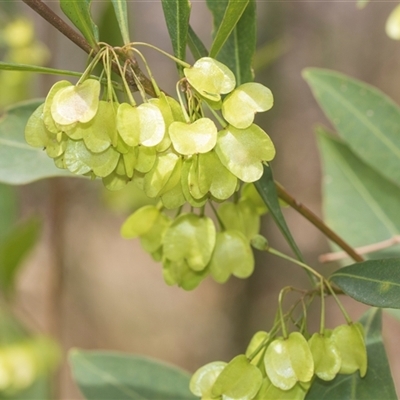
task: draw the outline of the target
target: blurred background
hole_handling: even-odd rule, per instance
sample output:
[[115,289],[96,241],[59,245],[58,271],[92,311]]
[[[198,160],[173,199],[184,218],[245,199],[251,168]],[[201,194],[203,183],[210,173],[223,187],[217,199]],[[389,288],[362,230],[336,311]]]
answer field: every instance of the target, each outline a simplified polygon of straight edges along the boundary
[[[269,330],[275,315],[279,290],[284,286],[308,287],[307,276],[297,268],[272,256],[257,253],[257,269],[249,280],[232,278],[223,286],[207,278],[193,293],[164,284],[160,265],[141,249],[138,241],[121,239],[119,232],[123,220],[144,201],[130,188],[117,195],[106,193],[100,182],[83,179],[57,178],[14,188],[18,199],[20,220],[35,215],[44,220],[40,240],[26,259],[19,274],[13,310],[30,330],[51,335],[61,342],[64,356],[70,348],[107,349],[141,354],[165,360],[192,372],[201,365],[214,360],[228,360],[244,350],[253,333],[258,330]],[[334,69],[376,86],[399,103],[400,97],[399,84],[400,44],[388,38],[384,29],[386,20],[395,4],[386,2],[372,2],[363,10],[356,9],[355,2],[258,1],[258,42],[260,50],[256,59],[256,80],[271,88],[275,98],[274,109],[258,117],[258,122],[272,138],[278,153],[272,164],[276,178],[297,199],[321,216],[321,168],[314,133],[315,124],[322,123],[329,126],[301,75],[303,69],[310,66]],[[84,71],[87,56],[21,2],[14,2],[13,15],[23,16],[33,24],[39,47],[22,62],[41,63],[56,68]],[[132,39],[151,43],[172,53],[160,2],[129,1]],[[288,224],[308,263],[327,273],[336,265],[318,265],[318,255],[329,251],[328,243],[318,231],[293,210],[285,209]],[[168,93],[174,93],[177,76],[175,65],[156,51],[144,49],[146,58],[158,82]],[[385,314],[384,321],[384,338],[398,390],[400,390],[400,360],[395,349],[400,335],[400,324]],[[192,1],[191,24],[207,46],[211,41],[212,20],[204,1]],[[44,97],[57,77],[38,75],[29,87],[25,81],[17,97],[27,98]],[[269,216],[263,220],[263,231],[273,247],[290,254],[288,247]],[[68,365],[63,362],[59,399],[77,400],[81,398],[71,380]],[[344,321],[335,304],[328,302],[327,323],[330,328]],[[111,30],[103,1],[95,1],[94,12],[103,21],[104,33]],[[356,319],[368,308],[348,299],[345,304],[352,318]],[[311,309],[315,321],[310,322],[311,331],[318,328],[319,308]],[[61,15],[56,1],[46,3]],[[7,99],[12,90],[5,92],[0,86],[2,100]]]

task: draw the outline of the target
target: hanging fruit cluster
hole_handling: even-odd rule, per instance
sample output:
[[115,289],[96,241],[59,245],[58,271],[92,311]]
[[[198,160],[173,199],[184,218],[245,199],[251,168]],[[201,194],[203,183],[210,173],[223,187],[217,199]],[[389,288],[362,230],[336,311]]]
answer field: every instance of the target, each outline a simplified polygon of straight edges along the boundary
[[162,261],[164,279],[168,285],[178,285],[186,290],[191,290],[198,286],[203,279],[209,275],[216,281],[220,283],[226,282],[231,275],[241,278],[246,278],[251,275],[254,269],[254,259],[250,243],[254,236],[258,234],[260,226],[260,216],[268,212],[253,184],[244,184],[235,202],[223,202],[216,211],[219,230],[211,219],[204,214],[204,207],[199,214],[184,212],[180,213],[175,218],[171,218],[160,203],[158,206],[150,205],[140,208],[127,219],[122,227],[122,236],[126,238],[134,238],[139,237],[143,248],[152,255],[155,260]]
[[[268,135],[258,126],[253,123],[255,113],[267,110],[272,107],[273,99],[270,90],[258,83],[247,83],[235,88],[236,82],[233,73],[222,63],[207,57],[200,59],[192,67],[185,63],[184,76],[178,83],[179,102],[161,92],[153,78],[154,91],[158,96],[149,99],[129,63],[122,68],[114,51],[106,45],[93,60],[76,85],[66,81],[57,82],[51,89],[44,103],[33,114],[27,124],[25,134],[26,140],[31,146],[44,148],[58,167],[66,169],[75,174],[102,178],[105,186],[112,190],[120,189],[130,181],[134,182],[151,198],[160,198],[166,208],[175,209],[188,202],[195,207],[202,207],[210,198],[220,202],[230,197],[239,188],[239,181],[253,182],[259,179],[263,170],[263,163],[271,160],[275,154],[275,149]],[[126,71],[131,72],[142,98],[141,104],[137,104],[125,79],[123,86],[128,102],[119,102],[111,77],[111,64],[118,62],[123,78]],[[103,61],[105,79],[93,79],[89,74],[99,60]],[[204,115],[207,110],[211,117]],[[186,97],[181,97],[181,89]],[[106,88],[101,90],[102,82]],[[227,95],[222,101],[221,95]],[[221,125],[219,130],[216,123]]]
[[268,400],[284,399],[303,400],[316,377],[325,381],[331,381],[339,374],[352,374],[358,371],[361,377],[365,376],[367,369],[367,356],[363,326],[359,323],[351,323],[339,326],[332,330],[324,329],[322,333],[315,333],[311,336],[295,331],[283,337],[277,337],[273,330],[269,333],[262,331],[257,332],[251,340],[245,353],[237,356],[228,363],[218,361],[207,364],[197,370],[192,377],[190,384],[190,388],[193,394],[203,399]]
[[[102,178],[104,185],[111,190],[120,189],[132,180],[148,197],[160,199],[160,205],[144,207],[129,217],[122,230],[123,236],[129,238],[140,237],[144,248],[158,260],[162,260],[164,277],[168,284],[177,284],[186,289],[194,289],[208,273],[218,282],[225,282],[231,274],[244,279],[252,273],[255,264],[249,242],[259,232],[259,216],[266,211],[254,188],[248,186],[243,188],[240,200],[238,192],[242,182],[250,183],[259,179],[263,172],[263,164],[274,157],[275,149],[268,135],[253,122],[256,113],[266,111],[273,106],[273,98],[269,89],[258,83],[246,83],[236,87],[235,75],[223,64],[209,57],[200,58],[192,67],[184,62],[183,77],[177,84],[178,101],[160,91],[148,68],[156,97],[148,99],[140,80],[129,62],[122,67],[115,50],[105,45],[90,64],[76,85],[64,80],[56,83],[49,92],[44,103],[33,114],[28,121],[25,132],[26,141],[32,146],[43,148],[59,168],[64,168],[75,174]],[[123,89],[129,102],[120,102],[111,78],[112,63],[118,63],[123,81]],[[220,228],[218,232],[212,220],[205,215],[206,203],[225,201],[235,194],[235,202],[222,204],[217,212]],[[125,78],[127,72],[131,74],[140,93],[142,102],[138,105]],[[103,64],[102,79],[91,78],[91,71],[101,59]],[[199,213],[189,212],[182,213],[182,206],[186,203],[199,209]],[[180,209],[174,220],[165,213],[164,209]],[[260,204],[253,208],[254,201]]]

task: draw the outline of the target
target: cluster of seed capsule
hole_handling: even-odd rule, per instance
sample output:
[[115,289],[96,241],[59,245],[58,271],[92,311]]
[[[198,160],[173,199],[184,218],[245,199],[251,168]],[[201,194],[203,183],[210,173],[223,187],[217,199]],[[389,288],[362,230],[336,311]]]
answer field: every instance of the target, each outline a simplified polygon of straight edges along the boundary
[[315,333],[307,339],[301,332],[292,332],[286,337],[276,337],[264,331],[257,332],[251,340],[245,353],[237,356],[228,363],[219,361],[207,364],[197,370],[192,377],[190,384],[190,388],[193,394],[203,399],[268,400],[282,399],[303,400],[316,377],[325,381],[332,381],[338,374],[352,374],[358,371],[361,377],[365,376],[367,369],[367,356],[363,326],[359,323],[351,323],[339,326],[332,330],[325,329],[323,333]]
[[209,275],[217,282],[224,283],[233,275],[239,278],[248,278],[254,270],[254,258],[251,246],[251,240],[258,234],[260,227],[260,216],[268,212],[253,184],[244,184],[236,201],[228,201],[220,204],[216,212],[218,222],[217,227],[212,219],[203,214],[199,215],[192,212],[182,212],[173,219],[161,204],[157,206],[149,205],[142,207],[133,213],[125,222],[122,227],[122,236],[126,238],[135,238],[139,237],[143,248],[156,260],[162,262],[164,279],[168,285],[177,285],[186,290],[191,290],[198,286],[201,281]]
[[[206,57],[199,60],[192,66],[184,69],[185,76],[179,85],[185,85],[185,99],[180,98],[180,103],[154,87],[158,97],[147,99],[145,93],[141,91],[143,102],[138,105],[129,93],[130,102],[119,102],[112,88],[106,86],[102,94],[100,79],[94,79],[86,72],[75,86],[67,81],[59,81],[51,88],[44,103],[33,114],[28,121],[25,132],[26,141],[32,146],[43,148],[59,168],[67,169],[74,174],[102,178],[104,185],[111,190],[118,190],[132,180],[151,198],[159,198],[167,209],[175,209],[188,202],[195,207],[201,207],[210,199],[221,201],[228,199],[239,187],[239,182],[253,182],[259,179],[263,170],[263,162],[269,161],[274,157],[275,149],[268,135],[258,126],[253,123],[255,113],[268,110],[273,104],[272,94],[267,87],[257,83],[247,83],[237,87],[234,75],[225,65],[211,58]],[[205,108],[214,119],[205,116]],[[222,125],[219,130],[216,124]],[[221,95],[226,95],[222,101]]]

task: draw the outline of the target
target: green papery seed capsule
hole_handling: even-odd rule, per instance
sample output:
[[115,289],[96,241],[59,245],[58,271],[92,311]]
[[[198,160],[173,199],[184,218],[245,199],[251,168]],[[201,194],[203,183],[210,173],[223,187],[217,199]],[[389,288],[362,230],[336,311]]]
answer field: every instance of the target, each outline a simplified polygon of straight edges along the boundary
[[171,223],[171,218],[166,215],[160,212],[156,219],[150,228],[150,229],[140,236],[140,241],[142,246],[146,252],[150,253],[154,253],[159,250],[162,246],[162,239],[165,232],[168,227]]
[[397,5],[390,14],[387,20],[385,27],[386,34],[392,39],[395,40],[400,40],[400,5]]
[[190,381],[189,387],[191,391],[195,396],[199,396],[203,398],[211,398],[211,391],[214,384],[216,380],[228,363],[220,361],[216,361],[207,364],[198,369],[193,375]]
[[203,216],[203,217],[193,214],[180,214],[173,222],[166,231],[163,238],[164,252],[166,258],[172,261],[186,260],[189,267],[195,271],[200,271],[205,269],[211,258],[212,253],[214,249],[216,238],[216,230],[213,222],[210,218]]
[[305,384],[297,382],[291,389],[287,390],[283,390],[273,385],[268,377],[264,377],[261,387],[259,391],[253,400],[304,400],[311,385],[311,382]]
[[103,185],[109,190],[113,191],[117,191],[123,189],[130,181],[130,179],[125,175],[119,175],[114,170],[111,174],[103,178],[102,179]]
[[260,218],[251,205],[245,201],[241,201],[238,203],[226,202],[220,205],[217,211],[219,217],[223,224],[225,229],[239,231],[249,240],[259,233],[260,225]]
[[46,148],[51,140],[56,139],[56,134],[49,131],[46,127],[43,122],[43,115],[44,103],[35,110],[29,118],[26,125],[25,130],[25,139],[27,143],[31,146],[39,148]]
[[254,272],[254,257],[248,241],[244,235],[241,232],[232,230],[222,231],[217,233],[215,246],[209,266],[211,275],[216,282],[220,283],[224,283],[227,281],[231,274],[239,278],[247,278]]
[[184,73],[191,86],[202,96],[213,101],[219,101],[222,96],[219,95],[231,92],[235,88],[236,82],[234,74],[229,68],[220,62],[210,57],[203,57],[196,61],[192,67],[184,69]]
[[49,157],[54,158],[61,156],[65,151],[67,147],[68,139],[66,135],[62,133],[61,135],[52,135],[50,136],[46,146],[46,152]]
[[188,264],[185,260],[172,261],[165,258],[165,253],[164,251],[163,268],[163,276],[166,283],[171,286],[173,285],[177,285],[185,290],[193,290],[207,277],[209,269],[205,268],[201,271],[194,271]]
[[312,378],[314,374],[314,363],[311,351],[307,342],[303,335],[298,332],[292,332],[287,339],[277,339],[270,343],[265,353],[264,359],[265,369],[267,374],[273,385],[283,390],[289,390],[298,382],[309,382]]
[[[174,187],[178,182],[180,177],[179,174],[174,174],[174,170],[176,169],[180,170],[182,161],[178,155],[172,152],[168,152],[166,153],[158,154],[153,168],[145,175],[144,182],[144,190],[147,196],[151,198],[155,198],[165,192]],[[169,183],[172,178],[173,182]]]
[[263,172],[263,162],[270,161],[275,157],[275,148],[270,138],[261,128],[253,123],[248,129],[240,129],[230,126],[218,133],[218,138],[215,150],[224,166],[231,172],[240,179],[245,182],[253,182],[259,179]]
[[311,352],[313,356],[314,363],[315,373],[320,379],[327,381],[334,379],[339,371],[341,366],[341,358],[338,350],[332,338],[315,332],[309,340],[309,344]]
[[116,124],[114,110],[112,104],[105,101],[100,101],[98,107],[98,111],[95,117],[90,122],[77,124],[74,129],[70,130],[67,134],[70,138],[83,139],[87,148],[93,152],[102,152],[111,146],[112,139],[115,135],[116,129]]
[[54,121],[58,124],[67,126],[76,122],[86,123],[93,119],[96,114],[98,109],[100,90],[101,86],[98,80],[92,79],[88,79],[77,86],[69,86],[58,90],[53,99],[51,106],[51,114]]
[[[52,132],[56,133],[60,131],[60,127],[54,120],[51,113],[51,108],[53,101],[54,97],[58,91],[67,87],[72,87],[73,85],[69,81],[63,80],[55,83],[51,88],[49,92],[46,97],[44,105],[43,114],[43,121],[47,129]],[[75,127],[75,122],[70,125]]]
[[260,216],[265,214],[268,212],[268,208],[266,207],[265,203],[258,192],[254,184],[250,183],[246,183],[242,186],[241,193],[241,197],[240,199],[247,202],[256,212]]
[[135,238],[144,235],[150,231],[160,216],[160,212],[158,208],[152,205],[148,205],[140,208],[128,217],[128,219],[124,223],[121,228],[121,237],[128,239]]
[[176,209],[182,206],[186,201],[186,199],[183,193],[182,188],[181,181],[179,181],[173,188],[168,191],[167,191],[161,195],[161,200],[164,206],[168,209]]
[[250,363],[245,355],[238,355],[228,363],[217,378],[212,388],[211,394],[215,397],[218,396],[226,396],[231,399],[242,400],[250,400],[254,398],[261,386],[263,378],[261,372],[257,367]]
[[205,193],[210,192],[213,197],[219,200],[227,200],[236,190],[238,181],[235,175],[234,175],[223,166],[215,151],[211,151],[207,153],[198,155],[198,165],[197,169],[198,181],[198,185],[200,193]]
[[83,141],[74,141],[69,138],[65,154],[65,164],[70,171],[78,175],[82,175],[92,170],[95,175],[99,177],[105,177],[111,174],[116,167],[119,160],[120,155],[114,148],[110,147],[106,150],[100,153],[94,153],[87,149]]
[[204,197],[197,199],[191,194],[190,186],[189,175],[193,160],[193,158],[187,158],[183,163],[181,171],[181,189],[186,201],[193,207],[201,207],[205,205],[208,200],[208,195],[205,195]]
[[367,371],[367,354],[362,324],[358,323],[353,323],[350,325],[342,325],[335,328],[332,332],[331,337],[337,348],[342,361],[339,373],[344,374],[351,374],[359,370],[361,377],[364,377]]
[[[263,358],[267,345],[267,344],[270,339],[270,334],[265,331],[259,331],[254,334],[249,343],[246,350],[245,355],[249,358],[253,356],[251,363],[257,366],[262,357]],[[258,348],[259,350],[257,354],[253,354]],[[259,349],[261,345],[264,345],[264,347]]]
[[140,146],[138,147],[137,148],[137,162],[135,167],[136,171],[146,174],[148,172],[153,168],[157,158],[157,156],[155,148],[149,147]]
[[222,114],[226,121],[233,126],[239,129],[246,129],[253,123],[254,119],[255,113],[269,110],[273,105],[273,97],[271,91],[263,85],[259,83],[250,82],[241,85],[238,87],[225,98],[222,105]]
[[169,128],[169,135],[175,150],[180,154],[185,155],[191,155],[201,153],[206,153],[210,151],[215,147],[217,140],[217,129],[213,121],[208,118],[201,118],[190,124],[187,123],[176,121],[171,124]]
[[138,148],[130,148],[128,152],[124,154],[122,154],[122,158],[124,165],[125,172],[124,173],[128,178],[132,178],[136,167],[138,162]]

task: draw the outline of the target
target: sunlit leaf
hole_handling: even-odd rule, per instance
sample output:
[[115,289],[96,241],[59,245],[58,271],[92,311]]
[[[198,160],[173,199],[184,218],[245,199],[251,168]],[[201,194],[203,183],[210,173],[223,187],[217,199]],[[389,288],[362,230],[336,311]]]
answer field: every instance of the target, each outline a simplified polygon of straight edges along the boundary
[[385,308],[400,308],[400,259],[384,259],[382,260],[369,260],[342,268],[332,274],[330,279],[348,295],[361,302],[370,305]]
[[232,32],[236,26],[242,15],[249,3],[249,0],[240,1],[234,0],[229,0],[224,13],[222,20],[219,25],[217,32],[214,35],[214,39],[210,51],[210,57],[216,58],[218,54]]
[[[256,0],[250,0],[240,19],[218,54],[217,59],[225,64],[234,72],[237,81],[237,85],[253,80],[252,61],[255,52],[256,44]],[[217,32],[224,18],[228,5],[231,0],[207,0],[207,5],[212,13],[214,20],[213,24],[215,33]]]
[[126,0],[111,0],[114,7],[115,14],[116,16],[123,40],[124,44],[126,44],[130,43],[129,27],[128,20],[128,14]]
[[185,61],[189,21],[191,6],[189,0],[162,0],[162,5],[165,19],[175,55],[179,59]]
[[93,0],[60,0],[60,7],[64,13],[79,30],[90,44],[93,48],[97,47],[97,43],[99,40],[98,28],[94,23],[91,17],[90,9],[91,1]]

